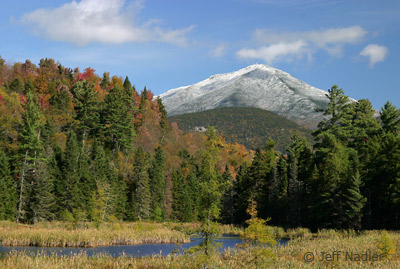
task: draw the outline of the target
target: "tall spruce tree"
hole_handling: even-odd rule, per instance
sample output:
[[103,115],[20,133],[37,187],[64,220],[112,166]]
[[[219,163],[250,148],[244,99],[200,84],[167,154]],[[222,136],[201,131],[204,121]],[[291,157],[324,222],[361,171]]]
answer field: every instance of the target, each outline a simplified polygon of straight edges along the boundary
[[19,178],[19,198],[16,222],[25,221],[32,221],[32,213],[30,205],[32,191],[32,187],[35,183],[37,172],[37,167],[38,161],[42,159],[42,144],[40,139],[42,123],[41,122],[41,113],[35,97],[34,90],[32,83],[29,80],[25,88],[26,88],[26,95],[27,101],[24,107],[25,110],[22,116],[23,121],[20,130],[20,166],[21,168]]
[[362,210],[366,202],[366,198],[361,194],[360,190],[361,182],[361,178],[360,174],[357,169],[354,174],[350,176],[348,176],[346,181],[343,185],[344,190],[343,191],[345,202],[346,200],[344,207],[346,218],[342,228],[353,229],[359,230],[361,227]]
[[167,129],[169,127],[167,119],[167,112],[165,107],[160,97],[158,96],[156,100],[158,107],[158,108],[160,115],[160,125],[163,129]]
[[71,90],[72,95],[73,94],[73,99],[75,114],[75,118],[78,122],[78,126],[77,131],[78,135],[82,142],[82,148],[84,148],[86,140],[93,134],[98,132],[99,124],[99,117],[97,92],[94,90],[93,86],[87,80],[75,82]]
[[80,206],[80,202],[81,192],[79,184],[81,174],[79,165],[81,154],[80,155],[81,149],[77,140],[76,134],[73,130],[69,130],[67,137],[67,141],[68,147],[66,147],[65,153],[60,152],[58,157],[61,166],[61,170],[63,177],[63,181],[57,181],[56,190],[57,188],[57,203],[60,207],[61,210],[67,210],[71,213]]
[[289,212],[291,225],[296,226],[301,226],[303,223],[302,217],[303,219],[306,209],[304,202],[305,192],[305,187],[311,175],[312,159],[312,154],[310,146],[306,140],[300,137],[297,133],[293,133],[291,137],[292,142],[289,146],[288,167],[288,189],[287,193],[289,205]]
[[323,139],[324,147],[318,149],[322,162],[319,164],[321,176],[318,185],[318,191],[315,204],[311,205],[312,216],[316,221],[318,227],[343,229],[350,228],[358,228],[362,214],[362,210],[365,200],[360,192],[360,187],[358,170],[353,167],[357,167],[357,153],[354,149],[348,148],[343,145],[331,134],[327,134]]
[[151,203],[151,211],[152,219],[159,221],[165,220],[165,205],[164,207],[166,186],[165,179],[165,171],[166,167],[165,160],[165,154],[160,146],[156,148],[149,170],[150,186],[152,202]]
[[190,187],[185,176],[182,172],[182,167],[181,169],[175,170],[172,175],[173,183],[173,192],[172,190],[173,198],[173,202],[172,206],[173,212],[173,218],[179,221],[186,222],[193,221],[193,216],[192,211],[193,205],[192,200],[190,196]]
[[132,104],[128,100],[132,100],[132,97],[129,99],[120,86],[116,85],[108,94],[105,99],[105,107],[102,116],[103,130],[106,142],[110,149],[114,152],[125,151],[131,148],[131,144],[133,140],[134,134],[134,128],[131,110]]
[[37,174],[35,187],[33,189],[32,200],[31,204],[33,217],[33,222],[48,221],[54,220],[55,214],[54,210],[55,208],[55,201],[53,179],[48,170],[48,165],[45,161],[39,160],[37,167]]
[[15,220],[16,215],[17,203],[18,199],[16,185],[12,177],[8,159],[6,155],[0,147],[0,220]]
[[392,104],[389,100],[382,108],[380,113],[380,117],[382,124],[383,130],[387,133],[391,132],[395,133],[400,131],[400,109],[396,109],[396,106],[392,105]]
[[326,118],[320,122],[317,129],[313,133],[314,137],[317,142],[315,148],[321,146],[321,141],[325,134],[326,133],[330,133],[334,135],[339,141],[345,145],[347,145],[349,134],[349,124],[351,124],[351,114],[349,113],[350,105],[350,100],[344,93],[343,89],[339,89],[337,85],[335,85],[327,91],[330,92],[326,95],[329,101],[327,109],[322,110]]
[[235,191],[234,184],[235,184],[234,179],[230,174],[228,165],[226,165],[225,170],[222,176],[223,180],[223,184],[225,185],[224,191],[221,202],[222,206],[221,211],[221,219],[223,223],[225,223],[229,224],[234,223],[234,218],[235,210],[233,206],[234,204]]
[[132,182],[131,193],[131,208],[133,215],[133,219],[145,220],[150,218],[151,214],[151,198],[149,181],[148,168],[149,163],[148,157],[141,147],[140,147],[135,151]]

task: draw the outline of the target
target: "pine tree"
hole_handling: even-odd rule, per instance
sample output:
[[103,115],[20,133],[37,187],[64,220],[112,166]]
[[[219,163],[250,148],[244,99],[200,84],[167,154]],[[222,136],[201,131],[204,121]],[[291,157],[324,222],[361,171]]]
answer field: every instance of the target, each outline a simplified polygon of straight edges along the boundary
[[234,201],[235,201],[233,206],[235,219],[234,223],[243,224],[246,219],[246,214],[247,202],[250,196],[251,196],[252,184],[248,175],[248,168],[246,163],[245,163],[239,167],[238,172],[236,178],[236,182],[234,186]]
[[70,94],[67,89],[64,88],[66,87],[61,87],[61,89],[55,93],[54,94],[50,99],[50,104],[52,107],[53,108],[61,112],[66,112],[70,110],[72,100]]
[[20,155],[21,169],[19,177],[19,199],[17,217],[17,222],[23,221],[32,221],[32,212],[29,204],[31,198],[32,187],[35,183],[37,170],[38,161],[42,159],[42,144],[40,138],[41,132],[40,132],[42,124],[41,121],[41,113],[35,97],[32,83],[29,81],[26,86],[26,93],[27,101],[24,107],[25,110],[22,117],[23,121],[21,126],[20,137],[21,144],[20,149]]
[[23,93],[25,88],[24,89],[24,84],[23,80],[19,78],[15,78],[9,86],[9,90],[12,92]]
[[347,145],[349,134],[349,124],[351,124],[351,114],[349,113],[350,105],[350,100],[344,93],[343,89],[339,89],[337,85],[333,85],[331,89],[328,90],[327,98],[329,99],[328,108],[323,111],[326,118],[318,124],[318,129],[313,132],[314,137],[317,142],[315,146],[317,148],[321,146],[321,141],[325,134],[328,133],[333,134],[342,144]]
[[173,201],[172,205],[173,213],[172,215],[175,220],[186,222],[192,220],[192,205],[189,193],[188,186],[186,179],[182,172],[182,169],[178,169],[173,171],[172,175],[173,185],[172,196],[173,194]]
[[109,72],[105,72],[104,71],[102,80],[100,84],[100,85],[102,89],[107,90],[110,86],[111,82],[110,78],[110,74]]
[[383,129],[386,133],[390,132],[395,133],[400,131],[400,109],[396,109],[396,106],[392,105],[393,104],[389,101],[381,108],[380,117],[382,123]]
[[323,141],[325,148],[319,148],[319,154],[321,158],[320,170],[321,176],[320,181],[317,186],[317,195],[315,199],[315,203],[311,205],[312,217],[314,217],[318,227],[343,229],[350,228],[357,228],[362,215],[361,209],[363,208],[365,200],[361,194],[359,189],[360,185],[359,180],[359,175],[356,168],[358,163],[357,156],[357,152],[353,149],[344,147],[333,135],[327,134]]
[[302,214],[302,206],[303,186],[303,182],[299,180],[298,175],[298,170],[297,159],[291,155],[290,162],[290,168],[288,186],[288,191],[289,207],[290,221],[292,226],[295,227],[302,226],[301,216]]
[[133,140],[134,134],[134,129],[132,115],[129,107],[130,105],[124,92],[117,84],[113,89],[111,89],[105,100],[105,105],[104,112],[102,116],[103,130],[106,141],[110,148],[114,152],[124,151],[130,149],[131,149],[131,144]]
[[230,224],[234,222],[234,218],[235,210],[233,206],[234,204],[235,191],[234,184],[235,184],[234,179],[229,172],[229,168],[226,164],[225,170],[222,176],[223,180],[223,184],[225,185],[221,203],[222,204],[221,213],[221,218],[223,223]]
[[162,102],[161,98],[158,96],[156,100],[158,107],[158,108],[160,115],[160,125],[163,129],[167,129],[169,127],[167,119],[167,112],[163,103]]
[[91,86],[88,81],[76,81],[71,90],[71,92],[74,96],[73,100],[75,113],[75,119],[79,122],[78,129],[78,134],[82,141],[82,148],[84,148],[86,140],[92,135],[98,131],[99,125],[99,119],[98,104],[97,93],[94,89],[92,84]]
[[63,177],[63,181],[57,181],[57,187],[56,185],[57,193],[58,204],[62,210],[67,210],[72,213],[72,211],[80,206],[80,198],[82,197],[80,188],[79,183],[81,177],[79,164],[81,156],[81,150],[79,144],[78,144],[76,135],[74,131],[70,130],[68,133],[67,140],[68,147],[66,149],[65,153],[60,153],[59,158],[60,160],[61,170]]
[[17,195],[16,185],[11,175],[8,158],[0,147],[0,220],[14,220],[16,216],[17,200],[18,196]]
[[156,148],[154,156],[152,159],[151,167],[149,168],[150,186],[152,202],[151,203],[152,219],[160,221],[165,219],[165,208],[164,204],[166,187],[165,180],[165,171],[166,167],[165,160],[165,156],[163,151],[160,146]]
[[360,191],[361,181],[360,174],[357,169],[354,175],[348,176],[347,181],[343,186],[344,190],[343,189],[344,197],[346,202],[344,206],[345,208],[346,221],[344,223],[343,228],[360,230],[361,226],[362,210],[365,204],[366,200],[362,195]]
[[389,133],[385,135],[376,158],[373,162],[374,171],[370,182],[368,182],[371,192],[369,198],[371,201],[371,218],[373,221],[373,228],[385,228],[398,229],[400,226],[398,220],[400,216],[400,171],[399,167],[400,159],[400,134]]
[[39,161],[37,167],[37,172],[36,183],[33,189],[33,200],[31,204],[33,215],[33,222],[50,221],[54,219],[54,207],[55,203],[54,190],[53,179],[48,171],[47,164],[43,161]]
[[289,169],[288,191],[287,191],[289,206],[289,212],[290,218],[292,225],[297,226],[301,226],[303,222],[302,217],[305,213],[306,208],[303,202],[305,187],[311,175],[312,153],[310,149],[310,145],[308,143],[305,139],[299,137],[298,133],[294,133],[291,137],[292,142],[289,148],[289,154],[288,161]]
[[145,220],[150,218],[151,213],[151,198],[149,181],[148,168],[148,157],[140,146],[135,152],[133,172],[133,179],[132,177],[134,187],[132,196],[133,200],[131,203],[133,206],[134,218],[141,220]]
[[102,145],[96,140],[95,140],[92,146],[91,158],[90,171],[90,175],[94,180],[95,185],[93,191],[95,198],[94,200],[96,205],[93,208],[99,209],[99,201],[105,205],[101,208],[101,212],[96,216],[100,223],[104,221],[111,215],[119,215],[118,204],[118,198],[121,194],[120,193],[123,189],[123,185],[119,186],[118,176],[114,173],[110,164],[109,159],[106,154]]

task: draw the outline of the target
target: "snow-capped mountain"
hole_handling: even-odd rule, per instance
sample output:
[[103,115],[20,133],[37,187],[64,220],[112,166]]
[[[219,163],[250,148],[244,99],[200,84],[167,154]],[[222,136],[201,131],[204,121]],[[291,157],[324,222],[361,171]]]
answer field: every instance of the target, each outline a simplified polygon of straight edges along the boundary
[[315,112],[315,108],[326,108],[328,103],[326,95],[328,92],[311,86],[306,83],[295,78],[283,71],[260,64],[255,64],[231,73],[215,75],[205,80],[190,86],[182,87],[170,90],[160,96],[164,104],[169,115],[177,115],[207,110],[219,107],[232,107],[236,106],[245,107],[255,107],[270,111],[286,117],[305,127],[315,128],[317,124],[323,117],[322,112]]

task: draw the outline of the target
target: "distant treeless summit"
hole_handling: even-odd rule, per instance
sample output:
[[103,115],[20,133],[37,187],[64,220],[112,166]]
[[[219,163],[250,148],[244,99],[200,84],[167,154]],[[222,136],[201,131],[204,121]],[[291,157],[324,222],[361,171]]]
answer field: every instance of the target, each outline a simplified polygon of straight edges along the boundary
[[323,118],[323,113],[315,111],[315,108],[326,109],[328,104],[328,99],[325,95],[329,92],[314,87],[293,77],[284,71],[261,64],[255,64],[231,73],[214,75],[202,81],[195,84],[170,90],[160,96],[170,116],[203,111],[221,107],[250,107],[259,108],[273,112],[292,120],[304,127],[310,128],[314,129]]

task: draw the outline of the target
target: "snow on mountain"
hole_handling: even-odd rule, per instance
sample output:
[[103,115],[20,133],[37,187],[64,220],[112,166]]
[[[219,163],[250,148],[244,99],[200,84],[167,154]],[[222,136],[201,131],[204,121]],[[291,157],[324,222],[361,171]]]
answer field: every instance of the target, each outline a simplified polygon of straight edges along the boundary
[[207,110],[219,107],[255,107],[270,111],[286,117],[305,127],[315,128],[318,123],[323,117],[322,112],[315,112],[315,108],[326,108],[328,104],[328,100],[326,96],[328,92],[311,86],[293,77],[289,74],[281,70],[273,68],[260,64],[255,64],[231,73],[214,75],[207,79],[193,85],[178,88],[170,90],[160,96],[164,104],[169,115],[177,115]]

